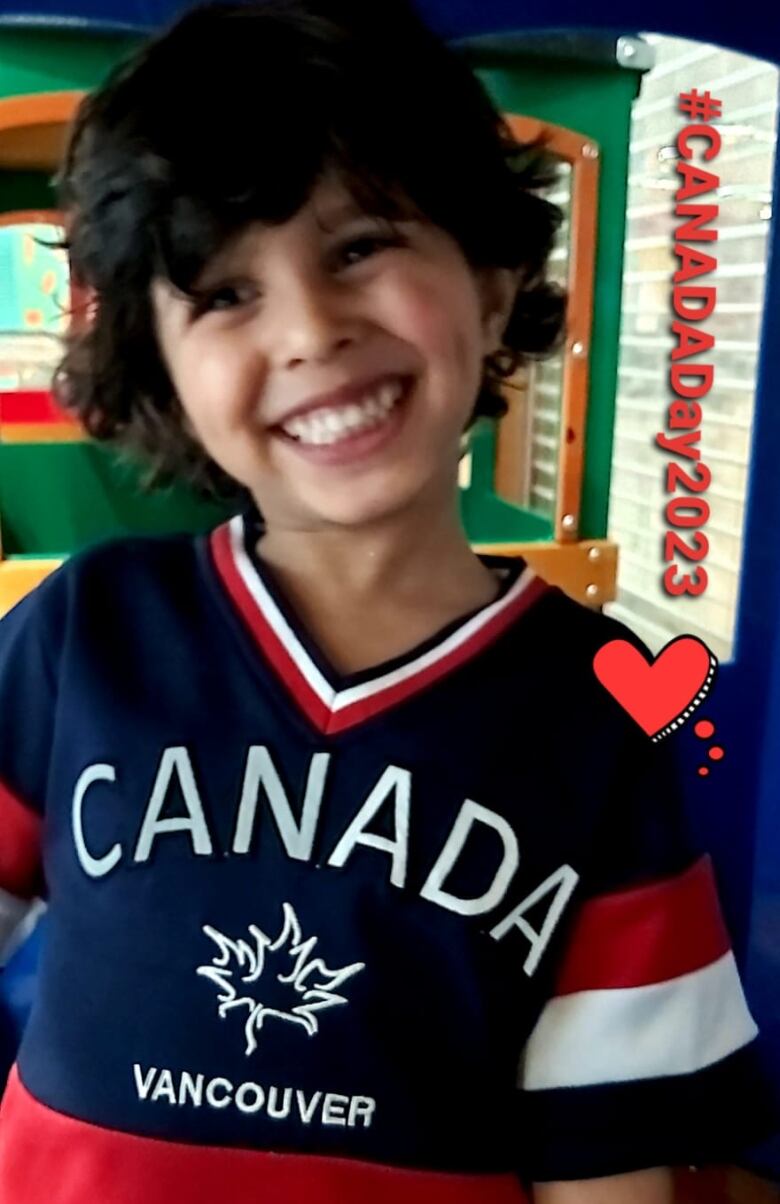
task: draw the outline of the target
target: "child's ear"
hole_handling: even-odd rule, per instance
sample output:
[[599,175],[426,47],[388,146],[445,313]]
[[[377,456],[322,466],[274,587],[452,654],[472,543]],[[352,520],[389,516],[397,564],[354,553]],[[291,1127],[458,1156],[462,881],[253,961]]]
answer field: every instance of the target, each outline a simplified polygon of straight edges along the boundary
[[482,316],[484,347],[484,354],[488,356],[500,348],[504,331],[513,308],[519,285],[522,269],[514,269],[494,267],[480,270],[479,279],[482,302]]

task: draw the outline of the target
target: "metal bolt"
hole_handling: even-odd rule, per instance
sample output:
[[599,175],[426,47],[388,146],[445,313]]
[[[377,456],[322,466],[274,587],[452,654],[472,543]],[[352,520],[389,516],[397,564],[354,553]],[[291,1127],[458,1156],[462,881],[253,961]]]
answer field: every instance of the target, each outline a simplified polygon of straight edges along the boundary
[[582,154],[585,158],[592,159],[596,159],[599,155],[599,151],[598,147],[590,143],[585,143],[582,148]]
[[600,559],[601,554],[601,550],[597,547],[593,546],[588,551],[588,558],[593,561]]
[[622,36],[617,39],[615,50],[615,57],[618,65],[636,71],[647,71],[655,65],[656,57],[655,48],[640,38],[634,38],[627,36]]
[[582,341],[575,341],[572,345],[571,350],[573,355],[578,358],[583,356],[586,350],[585,345]]
[[562,518],[562,526],[568,530],[575,528],[576,524],[576,516],[572,514],[565,514]]
[[587,596],[592,598],[597,596],[599,592],[599,588],[596,584],[590,583],[586,588],[586,592]]

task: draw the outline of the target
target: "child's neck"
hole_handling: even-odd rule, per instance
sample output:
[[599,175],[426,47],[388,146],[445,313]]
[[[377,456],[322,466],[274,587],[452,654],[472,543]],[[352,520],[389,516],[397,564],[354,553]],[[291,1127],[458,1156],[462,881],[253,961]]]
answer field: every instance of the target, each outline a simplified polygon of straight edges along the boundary
[[399,514],[371,526],[354,529],[333,527],[317,530],[268,529],[258,544],[258,553],[273,572],[299,618],[333,667],[342,674],[360,671],[407,652],[451,622],[492,601],[498,595],[499,581],[471,551],[455,508],[432,507],[427,513]]

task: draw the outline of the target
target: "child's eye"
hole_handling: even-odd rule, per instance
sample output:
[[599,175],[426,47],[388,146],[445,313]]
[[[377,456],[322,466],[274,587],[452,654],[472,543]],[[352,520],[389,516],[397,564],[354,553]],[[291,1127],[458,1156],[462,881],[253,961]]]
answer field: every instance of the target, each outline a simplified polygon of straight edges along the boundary
[[[237,285],[226,284],[221,286],[197,291],[191,295],[193,317],[198,317],[213,312],[225,312],[247,301],[247,289]],[[403,240],[398,236],[374,234],[351,239],[341,247],[337,255],[349,266],[360,261],[374,251],[400,246]],[[351,257],[357,252],[357,260]]]
[[[238,286],[226,285],[197,293],[194,298],[194,313],[196,317],[206,313],[234,308],[236,303],[241,304],[246,298],[246,292],[241,290]],[[226,304],[219,304],[220,300],[225,300]]]
[[[340,254],[343,259],[356,249],[384,249],[400,245],[400,238],[382,235],[366,235],[351,240],[342,246]],[[360,260],[365,255],[359,255]]]

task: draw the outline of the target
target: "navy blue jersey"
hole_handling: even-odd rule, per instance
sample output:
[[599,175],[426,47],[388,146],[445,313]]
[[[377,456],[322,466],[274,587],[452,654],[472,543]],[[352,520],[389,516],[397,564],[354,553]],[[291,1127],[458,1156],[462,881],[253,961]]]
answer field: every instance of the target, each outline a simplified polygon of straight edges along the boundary
[[576,1179],[724,1157],[757,1132],[763,1106],[754,1064],[755,1034],[718,907],[710,864],[688,841],[666,746],[653,744],[594,678],[592,656],[611,637],[637,639],[621,624],[574,602],[519,560],[489,558],[504,579],[498,598],[401,657],[367,671],[339,678],[307,637],[256,551],[257,527],[250,511],[204,537],[126,538],[74,556],[0,622],[0,886],[7,898],[44,894],[49,907],[37,998],[3,1102],[0,1126],[0,1199],[26,1204],[294,1201],[519,1204],[533,1180]]

